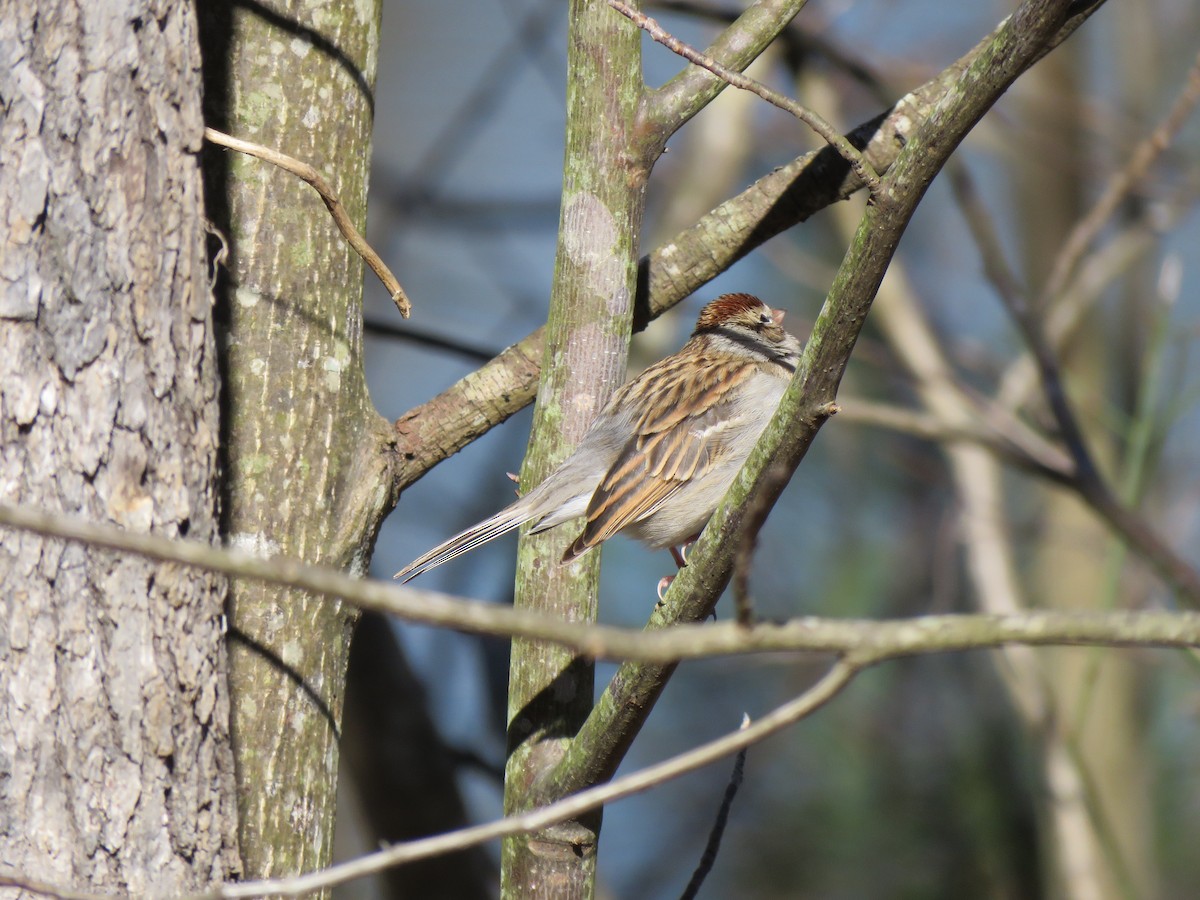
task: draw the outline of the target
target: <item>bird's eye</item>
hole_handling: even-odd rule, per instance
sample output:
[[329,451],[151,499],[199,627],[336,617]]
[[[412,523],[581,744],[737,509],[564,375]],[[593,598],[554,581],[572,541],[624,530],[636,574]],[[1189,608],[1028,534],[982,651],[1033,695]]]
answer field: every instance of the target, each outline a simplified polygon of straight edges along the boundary
[[760,315],[759,324],[764,325],[771,324],[773,320],[769,314],[765,313],[761,313]]

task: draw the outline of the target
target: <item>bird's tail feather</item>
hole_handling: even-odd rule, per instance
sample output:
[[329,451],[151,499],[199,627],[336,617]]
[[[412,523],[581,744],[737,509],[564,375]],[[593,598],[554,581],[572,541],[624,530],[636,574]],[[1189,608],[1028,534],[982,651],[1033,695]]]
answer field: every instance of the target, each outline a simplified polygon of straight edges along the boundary
[[518,527],[533,518],[526,504],[518,502],[448,539],[416,559],[396,574],[393,578],[406,582],[426,571],[449,561]]

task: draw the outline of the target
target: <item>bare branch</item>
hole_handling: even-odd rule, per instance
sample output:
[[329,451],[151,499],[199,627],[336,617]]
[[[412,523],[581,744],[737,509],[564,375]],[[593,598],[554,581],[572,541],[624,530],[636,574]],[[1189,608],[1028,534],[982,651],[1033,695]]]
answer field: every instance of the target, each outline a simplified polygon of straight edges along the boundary
[[[722,838],[728,822],[728,817],[733,801],[743,782],[746,749],[742,749],[735,757],[734,767],[724,793],[717,815],[711,828],[701,859],[681,896],[681,900],[694,900],[716,861]],[[748,716],[743,719],[743,728],[748,727],[750,720]]]
[[1126,199],[1144,179],[1151,166],[1169,147],[1200,102],[1200,53],[1198,53],[1186,76],[1183,88],[1164,118],[1134,149],[1126,165],[1114,174],[1090,210],[1077,222],[1061,248],[1042,292],[1042,305],[1050,302],[1062,292],[1077,269],[1083,255]]
[[[808,0],[757,0],[746,8],[730,15],[727,26],[705,51],[705,56],[718,60],[728,68],[740,72],[750,65],[776,37],[780,35],[806,4]],[[658,89],[648,92],[643,103],[643,115],[657,133],[654,139],[663,144],[683,125],[702,109],[730,83],[726,80],[713,76],[703,69],[685,66],[683,70]]]
[[[814,326],[797,371],[774,416],[734,484],[704,530],[689,565],[680,571],[651,620],[655,627],[706,617],[729,581],[735,553],[756,526],[744,514],[751,495],[767,496],[767,509],[778,499],[790,475],[801,462],[835,403],[838,386],[882,278],[908,222],[927,187],[958,144],[1017,77],[1045,53],[1074,7],[1066,0],[1028,0],[994,32],[953,87],[934,104],[926,121],[915,130],[867,208]],[[626,663],[620,668],[554,773],[544,781],[544,797],[561,796],[611,776],[655,703],[673,667]]]
[[[1006,430],[992,424],[978,425],[950,421],[943,416],[857,398],[845,398],[840,404],[839,420],[869,426],[884,428],[935,442],[972,443],[985,448],[1001,458],[1056,482],[1066,481],[1073,473],[1073,462],[1067,454],[1019,420],[1004,416]],[[961,394],[959,398],[964,409],[968,406]]]
[[[859,190],[864,184],[836,151],[828,147],[801,156],[766,175],[641,260],[645,304],[635,306],[634,330],[640,329],[771,238]],[[426,472],[529,404],[534,399],[544,346],[544,329],[539,328],[490,362],[397,421],[397,492],[419,480]],[[956,86],[994,38],[993,33],[934,78],[905,96],[888,110],[852,130],[848,137],[877,172],[892,166],[911,134],[925,122],[938,99]],[[1038,54],[1042,55],[1069,37],[1104,1],[1073,2],[1068,17]]]
[[294,175],[307,183],[317,191],[345,239],[375,273],[388,291],[402,316],[408,318],[411,312],[411,304],[397,279],[378,254],[356,229],[343,205],[322,175],[310,165],[266,146],[234,137],[207,126],[204,131],[205,138],[212,143],[262,159]]
[[1074,474],[1069,483],[1118,535],[1138,552],[1181,598],[1194,607],[1200,607],[1200,572],[1170,546],[1142,517],[1122,504],[1112,491],[1094,461],[1081,426],[1068,397],[1055,353],[1004,258],[994,226],[965,169],[956,166],[952,179],[955,195],[984,258],[984,268],[1016,325],[1037,367],[1048,403],[1074,464]]
[[995,647],[1007,643],[1179,647],[1200,646],[1200,614],[1161,612],[1086,614],[1044,612],[1007,616],[934,616],[895,621],[801,618],[782,624],[762,624],[748,628],[735,622],[683,625],[648,631],[566,621],[532,612],[350,577],[334,569],[309,565],[290,557],[265,558],[196,541],[135,532],[74,517],[0,504],[0,525],[227,574],[305,590],[408,621],[501,638],[519,637],[556,643],[595,659],[633,659],[659,664],[721,655],[794,651],[861,654],[874,661],[921,653]]
[[530,811],[481,826],[396,846],[364,858],[313,875],[273,882],[223,886],[218,892],[193,895],[182,900],[228,900],[269,895],[297,896],[376,872],[384,868],[428,856],[460,850],[493,839],[510,835],[534,833],[554,824],[576,818],[607,803],[644,791],[742,750],[803,719],[833,699],[868,663],[844,658],[838,661],[826,674],[804,693],[758,720],[732,733],[635,773]]
[[[1152,165],[1169,147],[1200,101],[1200,52],[1187,73],[1183,88],[1164,118],[1134,149],[1126,165],[1114,174],[1094,204],[1075,225],[1059,252],[1037,302],[1045,322],[1045,333],[1052,347],[1060,347],[1089,306],[1099,295],[1099,291],[1088,292],[1080,298],[1076,284],[1086,273],[1087,260],[1085,254],[1128,196],[1144,180]],[[1036,363],[1028,353],[1013,363],[1003,377],[998,395],[1002,403],[1015,407],[1023,403],[1036,380]],[[1092,258],[1109,273],[1120,270],[1122,259],[1111,242],[1093,251]],[[1066,302],[1069,294],[1090,302]]]
[[787,97],[772,90],[756,80],[730,69],[666,32],[656,20],[620,0],[608,0],[609,5],[644,30],[655,40],[694,64],[707,70],[737,88],[751,92],[802,121],[819,135],[847,161],[855,173],[874,195],[879,187],[879,176],[856,147],[844,136],[821,116]]
[[950,175],[955,196],[982,256],[984,271],[1021,334],[1037,365],[1048,401],[1076,468],[1075,478],[1082,483],[1097,480],[1100,476],[1065,390],[1056,358],[1047,342],[1015,274],[1008,264],[998,238],[994,223],[983,204],[965,167],[958,165],[951,167]]
[[[1086,256],[1062,293],[1056,297],[1044,316],[1044,326],[1047,338],[1056,349],[1065,346],[1074,334],[1085,315],[1121,274],[1127,271],[1146,255],[1157,243],[1159,229],[1143,216],[1128,223],[1101,247]],[[1031,354],[1026,351],[1011,362],[999,380],[999,386],[995,393],[997,406],[1015,411],[1022,407],[1037,388],[1039,375]]]
[[[396,845],[361,858],[312,873],[283,878],[220,885],[204,891],[180,896],[175,900],[246,900],[265,896],[300,897],[334,887],[399,865],[470,848],[498,838],[537,832],[609,803],[647,790],[736,753],[797,722],[826,704],[854,679],[869,662],[843,658],[832,666],[828,672],[805,692],[755,722],[744,725],[736,731],[627,776],[536,809],[486,824]],[[0,885],[10,885],[62,900],[119,900],[123,895],[99,895],[79,892],[16,876],[0,876]]]

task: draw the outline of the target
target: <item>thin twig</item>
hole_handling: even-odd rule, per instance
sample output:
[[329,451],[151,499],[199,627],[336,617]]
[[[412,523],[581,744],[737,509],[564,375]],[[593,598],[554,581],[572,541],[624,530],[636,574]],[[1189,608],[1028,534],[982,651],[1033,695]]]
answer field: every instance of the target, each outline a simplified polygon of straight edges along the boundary
[[1094,461],[1081,426],[1066,392],[1056,355],[1005,259],[992,223],[964,167],[953,168],[951,183],[956,197],[983,256],[985,270],[1017,327],[1038,369],[1048,405],[1075,465],[1074,475],[1069,483],[1121,538],[1130,544],[1163,577],[1179,596],[1194,607],[1200,606],[1200,572],[1178,553],[1137,513],[1123,505],[1110,488]]
[[[744,780],[744,768],[747,751],[744,747],[735,757],[734,766],[700,860],[681,896],[681,900],[694,900],[715,863],[733,802]],[[751,721],[747,715],[743,722],[743,727],[747,727]]]
[[[267,880],[223,884],[204,891],[177,896],[176,900],[247,900],[264,896],[299,897],[331,888],[400,865],[464,850],[502,837],[536,832],[607,804],[650,789],[740,751],[797,722],[824,706],[873,661],[868,658],[840,659],[811,688],[751,724],[744,724],[736,731],[636,772],[539,808],[482,825],[399,844],[329,868],[301,875]],[[52,885],[17,875],[0,875],[0,886],[9,885],[63,900],[118,900],[126,895],[86,893]]]
[[[1148,211],[1121,225],[1118,232],[1084,259],[1063,292],[1056,296],[1045,312],[1044,327],[1048,339],[1056,349],[1066,346],[1089,310],[1107,293],[1116,280],[1146,256],[1159,243],[1160,235],[1168,229],[1163,227],[1161,209],[1152,216]],[[997,406],[1011,411],[1022,408],[1038,387],[1038,373],[1030,352],[1024,351],[1011,361],[999,379],[994,395]]]
[[271,895],[294,897],[329,888],[404,863],[463,850],[508,835],[536,833],[552,825],[575,818],[594,808],[647,790],[740,751],[797,722],[824,706],[855,678],[870,661],[840,659],[820,680],[799,696],[747,726],[640,771],[578,793],[546,806],[490,823],[398,845],[316,873],[277,880],[225,885],[212,891],[189,895],[180,900],[240,900]]
[[[748,530],[745,538],[739,542],[734,555],[731,578],[731,587],[735,609],[735,621],[742,626],[751,626],[754,621],[754,611],[749,589],[749,578],[754,556],[757,546],[758,534],[772,506],[763,491],[752,497],[743,512],[747,520],[753,523]],[[785,467],[780,471],[772,473],[773,477],[786,480],[789,474]]]
[[[1150,133],[1137,144],[1125,165],[1113,175],[1093,205],[1074,226],[1056,257],[1050,274],[1040,293],[1037,306],[1044,312],[1046,334],[1054,347],[1060,346],[1091,303],[1064,304],[1064,295],[1069,293],[1073,282],[1077,282],[1085,264],[1085,253],[1135,188],[1144,180],[1151,166],[1170,146],[1200,102],[1200,52],[1187,73],[1183,88],[1165,116]],[[1015,406],[1023,401],[1033,381],[1031,359],[1026,354],[1011,365],[1001,380],[1000,400]],[[1094,249],[1092,256],[1099,257],[1101,262],[1115,255],[1111,243]],[[1100,296],[1100,290],[1086,295],[1091,302]]]
[[[858,191],[863,183],[832,148],[822,148],[803,155],[769,173],[646,256],[638,264],[646,285],[647,310],[635,312],[634,331],[644,329],[648,321],[674,306],[770,238]],[[412,409],[396,422],[397,444],[396,493],[408,488],[439,463],[531,403],[535,395],[544,350],[545,330],[541,327],[428,402]],[[896,102],[890,109],[850,131],[852,143],[861,146],[875,171],[888,170],[905,144],[929,116],[938,99],[958,85],[994,37],[989,35],[946,69]],[[1072,4],[1072,13],[1041,52],[1047,52],[1070,37],[1104,0]]]
[[0,888],[12,888],[56,900],[119,900],[125,895],[89,891],[57,885],[15,872],[0,872]]
[[[749,576],[757,544],[757,532],[753,531],[748,537],[739,543],[734,558],[730,585],[732,590],[735,612],[735,621],[741,626],[751,626],[754,621],[753,603],[749,590]],[[756,506],[761,508],[769,505],[755,497],[747,509],[747,514],[754,515]],[[765,519],[765,511],[759,514]]]
[[363,324],[364,333],[372,336],[409,342],[423,349],[433,351],[443,351],[477,363],[487,363],[495,358],[499,351],[450,336],[415,327],[410,324],[398,325],[393,321],[364,317]]
[[644,31],[654,40],[696,65],[702,67],[733,86],[753,93],[802,121],[839,152],[874,196],[879,190],[879,176],[859,151],[844,135],[819,115],[787,97],[772,90],[756,80],[724,66],[698,50],[672,36],[655,20],[620,0],[608,0],[609,5]]
[[[808,0],[754,0],[728,15],[726,25],[703,52],[733,71],[744,72],[773,42],[787,34],[788,27],[806,4]],[[696,66],[686,66],[659,88],[643,92],[639,114],[648,130],[654,136],[649,146],[662,147],[677,131],[710,103],[729,83],[722,79],[711,77],[711,72]]]
[[952,164],[949,169],[953,191],[982,256],[984,271],[1025,342],[1039,370],[1047,400],[1075,466],[1075,479],[1081,485],[1102,479],[1081,427],[1067,396],[1057,359],[1049,344],[1014,271],[1007,261],[993,222],[984,205],[965,166],[961,164]]
[[1169,147],[1200,102],[1200,51],[1187,74],[1183,89],[1163,119],[1134,149],[1127,164],[1112,177],[1092,207],[1075,225],[1057,256],[1042,293],[1043,302],[1050,300],[1063,291],[1085,252],[1136,186],[1144,179],[1150,167]]
[[[1007,428],[1003,430],[994,423],[976,425],[958,424],[936,414],[858,398],[845,397],[840,402],[839,421],[884,428],[937,443],[969,443],[978,445],[1016,466],[1029,470],[1057,483],[1066,482],[1073,474],[1073,462],[1067,454],[1014,417],[998,416]],[[968,405],[965,395],[959,391],[964,411]],[[989,408],[986,413],[996,412]]]
[[736,623],[685,624],[649,631],[570,622],[528,611],[396,586],[389,582],[352,578],[337,570],[309,565],[288,557],[269,559],[196,541],[135,532],[74,517],[0,504],[0,525],[240,577],[250,578],[316,593],[413,622],[503,638],[519,637],[556,643],[595,659],[634,659],[656,664],[721,655],[791,651],[836,653],[868,652],[876,660],[926,653],[997,647],[1005,644],[1200,647],[1200,613],[1151,612],[1073,613],[1048,611],[1007,616],[979,615],[930,616],[894,621],[800,618],[781,624],[762,624],[747,628]]
[[204,131],[205,138],[211,142],[264,160],[294,175],[307,183],[317,191],[345,239],[375,273],[383,284],[403,317],[408,318],[411,312],[411,304],[397,279],[377,253],[356,229],[344,207],[328,183],[318,171],[310,165],[266,146],[234,137],[207,126]]

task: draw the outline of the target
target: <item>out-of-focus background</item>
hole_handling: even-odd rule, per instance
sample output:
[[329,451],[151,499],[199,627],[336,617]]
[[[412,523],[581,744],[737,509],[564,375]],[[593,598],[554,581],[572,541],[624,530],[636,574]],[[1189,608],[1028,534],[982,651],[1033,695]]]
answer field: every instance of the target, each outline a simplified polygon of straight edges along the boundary
[[[1037,651],[1034,659],[975,653],[897,661],[865,674],[826,710],[750,752],[721,853],[701,896],[751,898],[1192,897],[1200,875],[1192,837],[1200,826],[1196,660],[1182,653],[1084,650]],[[543,323],[554,262],[564,122],[566,5],[556,0],[385,0],[376,111],[369,236],[405,285],[416,311],[405,323],[375,281],[367,279],[368,375],[376,407],[394,420]],[[919,380],[912,367],[932,360],[904,323],[925,322],[958,397],[1004,406],[1052,440],[1055,430],[1035,387],[1019,405],[1000,389],[1023,344],[997,295],[944,172],[912,223],[841,391],[845,412],[826,426],[761,535],[751,585],[759,616],[892,617],[984,609],[997,583],[981,584],[965,464],[941,443],[862,420],[878,407],[923,411],[937,385]],[[1200,306],[1200,128],[1191,120],[1102,227],[1070,288],[1092,302],[1061,356],[1071,397],[1112,483],[1181,553],[1198,560],[1197,329]],[[1200,7],[1186,0],[1128,0],[1109,4],[1019,84],[959,152],[994,222],[1003,251],[1030,297],[1040,297],[1068,235],[1175,102],[1200,47]],[[390,726],[394,764],[440,788],[411,803],[444,807],[446,828],[462,813],[476,823],[500,815],[507,651],[495,641],[402,625],[394,629],[411,677],[404,700],[382,689],[347,724],[347,761]],[[949,64],[989,32],[1014,3],[812,2],[750,73],[810,106],[844,130],[866,120]],[[1006,465],[997,479],[1005,516],[994,521],[1011,553],[1015,600],[1030,607],[1141,608],[1173,604],[1168,592],[1067,491]],[[654,173],[642,249],[645,253],[760,176],[817,145],[805,127],[759,99],[730,89],[673,141]],[[600,847],[600,885],[606,897],[676,898],[698,861],[729,775],[730,763],[706,769],[606,809]],[[754,292],[787,311],[790,327],[805,335],[843,253],[862,201],[856,197],[773,240],[635,339],[630,362],[636,370],[680,346],[703,302],[729,289]],[[623,766],[628,772],[731,730],[803,690],[828,660],[786,657],[683,664]],[[379,539],[372,575],[384,579],[427,548],[509,501],[528,435],[528,410],[440,466],[405,493]],[[600,619],[637,627],[649,614],[671,558],[620,538],[605,545]],[[515,539],[505,539],[421,577],[422,587],[504,603],[511,599]],[[738,3],[644,4],[674,35],[702,48]],[[347,791],[338,837],[344,855],[374,846],[369,808],[386,790]],[[1073,838],[1103,848],[1102,861],[1074,882],[1062,875]],[[679,69],[680,60],[646,40],[646,81],[659,85]],[[427,770],[405,728],[426,716],[439,764]],[[400,897],[397,883],[378,880],[343,888],[342,897]],[[1052,746],[1075,758],[1074,781],[1048,775]],[[470,896],[471,886],[443,881],[406,896]],[[1056,798],[1064,784],[1081,788],[1070,809]]]

